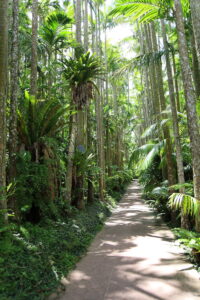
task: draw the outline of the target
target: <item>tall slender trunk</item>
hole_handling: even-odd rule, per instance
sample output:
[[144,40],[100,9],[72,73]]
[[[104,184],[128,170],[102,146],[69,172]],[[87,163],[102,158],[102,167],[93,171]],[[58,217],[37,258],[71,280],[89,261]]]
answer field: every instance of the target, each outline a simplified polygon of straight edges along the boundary
[[[74,191],[74,202],[77,207],[77,208],[82,209],[84,208],[84,191],[83,193],[84,185],[84,176],[81,170],[80,169],[80,165],[77,165],[76,168],[75,188]],[[84,107],[78,107],[77,103],[75,98],[73,99],[74,101],[75,107],[77,111],[77,131],[76,140],[75,144],[78,150],[82,145],[85,149],[85,134],[86,134],[84,130]],[[78,0],[76,2],[76,40],[79,45],[79,47],[82,47],[82,17],[81,2],[82,1]]]
[[37,64],[38,60],[37,49],[38,29],[38,0],[33,0],[32,5],[32,43],[31,62],[31,83],[30,94],[36,97],[37,93]]
[[[186,100],[186,108],[187,112],[188,126],[192,156],[193,170],[194,192],[195,197],[200,201],[200,137],[198,123],[196,108],[196,101],[194,88],[192,82],[192,73],[189,60],[188,54],[187,41],[186,41],[184,25],[182,8],[180,0],[175,0],[175,11],[176,21],[178,36],[179,49],[181,66],[182,70],[182,75],[185,94]],[[196,230],[200,232],[200,216],[197,216],[196,221]]]
[[[167,124],[163,126],[163,134],[166,141],[166,156],[167,164],[168,182],[169,186],[174,185],[176,182],[174,165],[172,157],[172,146],[170,133],[168,125]],[[160,103],[161,111],[165,111],[166,109],[166,101],[164,91],[163,83],[162,64],[160,59],[157,63],[156,68],[157,75],[158,81],[158,87]],[[153,47],[153,48],[155,52],[158,52],[158,48],[155,30],[154,24],[152,22],[151,27]],[[168,117],[165,114],[164,117]]]
[[195,45],[195,41],[193,29],[190,34],[190,40],[192,56],[192,65],[193,77],[195,88],[195,89],[197,100],[200,96],[200,68],[199,66],[197,53]]
[[200,66],[200,29],[199,31],[200,25],[200,1],[198,0],[190,0],[191,14],[192,18],[193,28],[195,38],[195,42],[197,54],[198,61],[199,63],[199,68]]
[[[18,140],[17,135],[17,105],[18,99],[19,77],[19,43],[18,39],[19,27],[19,0],[13,0],[13,4],[12,11],[13,15],[12,32],[11,58],[11,68],[10,72],[11,76],[10,93],[10,105],[9,140],[9,180],[12,181],[16,178],[16,165],[17,143]],[[13,208],[15,208],[15,202],[14,197],[11,197],[9,205]]]
[[70,204],[71,203],[72,193],[72,187],[73,161],[75,149],[75,143],[77,131],[77,115],[75,114],[73,114],[71,118],[71,130],[69,134],[69,139],[68,154],[68,158],[66,180],[66,198],[65,196],[66,201]]
[[[102,101],[102,93],[101,89],[102,85],[100,79],[97,80],[97,85],[99,89],[100,93],[96,93],[95,106],[96,113],[97,129],[97,149],[98,161],[98,165],[100,169],[99,176],[99,197],[102,202],[104,199],[105,179],[105,175],[104,177],[105,171],[105,164],[104,149],[103,128],[103,122]],[[100,56],[101,37],[100,26],[100,18],[99,5],[97,5],[96,10],[96,54]]]
[[[184,184],[185,182],[184,170],[183,161],[180,138],[179,129],[178,119],[176,105],[175,93],[173,79],[172,71],[169,53],[168,50],[168,44],[166,30],[166,26],[163,19],[162,21],[161,19],[162,32],[165,51],[166,65],[167,69],[168,85],[169,89],[170,103],[172,115],[173,131],[175,144],[176,152],[177,171],[178,173],[178,183],[180,184]],[[189,227],[188,219],[184,214],[182,211],[181,218],[181,227],[188,229]],[[181,192],[179,193],[184,193],[186,189],[182,186],[179,191]]]
[[81,25],[82,21],[81,5],[81,0],[76,0],[76,40],[79,44],[81,47],[82,43],[82,29],[81,31],[82,27]]
[[[158,90],[157,86],[157,79],[156,68],[155,63],[152,63],[149,68],[150,81],[152,97],[152,103],[154,118],[154,123],[155,121],[158,125],[159,128],[160,124],[159,126],[160,118],[160,107]],[[148,53],[153,53],[152,40],[151,36],[150,27],[148,24],[146,27],[145,25],[145,31],[147,39],[147,45]]]
[[89,42],[88,29],[88,0],[84,0],[85,7],[83,8],[85,8],[84,11],[85,12],[84,15],[84,47],[85,51],[88,51]]
[[[110,151],[110,147],[109,124],[109,118],[108,114],[106,114],[105,119],[106,124],[105,127],[105,137],[106,151],[105,155],[106,165],[106,170],[108,175],[111,175],[111,166]],[[105,105],[108,105],[109,103],[108,86],[109,88],[108,71],[108,66],[107,47],[107,20],[105,20],[104,31],[104,55],[106,72],[105,79]]]
[[[76,175],[74,195],[74,202],[77,208],[79,209],[83,209],[84,207],[84,175],[80,164],[76,166]],[[84,128],[84,114],[85,112],[83,106],[82,108],[77,110],[77,133],[75,147],[76,145],[76,151],[78,151],[80,156],[82,155],[82,150],[84,147],[84,151],[86,150],[85,147],[85,133],[86,135]]]
[[[93,149],[92,136],[91,127],[92,129],[92,118],[90,110],[90,103],[88,103],[87,112],[88,110],[87,125],[87,134],[88,146],[87,146],[89,153],[93,153]],[[88,175],[87,182],[87,201],[88,203],[92,203],[94,199],[94,190],[93,181],[94,177],[92,173],[93,173],[91,169],[88,172],[87,177]]]
[[13,14],[12,35],[11,58],[11,82],[10,109],[10,115],[9,138],[9,175],[10,179],[15,178],[16,176],[16,163],[17,141],[17,106],[18,96],[19,78],[18,73],[19,75],[19,43],[18,39],[19,25],[19,0],[13,0]]
[[176,107],[178,112],[181,112],[180,98],[179,93],[179,87],[177,75],[176,64],[174,51],[172,54],[173,67],[174,81],[174,82],[176,94]]
[[7,64],[8,56],[8,0],[0,0],[0,210],[4,210],[0,212],[0,219],[3,214],[3,220],[7,222],[7,215],[6,208],[7,210],[6,190],[5,192],[6,184],[6,135],[7,137],[6,128],[6,111],[7,89],[7,68],[8,62]]
[[92,50],[94,54],[95,51],[95,34],[94,21],[93,12],[93,8],[91,2],[90,3],[90,9],[91,25],[91,34],[92,46]]

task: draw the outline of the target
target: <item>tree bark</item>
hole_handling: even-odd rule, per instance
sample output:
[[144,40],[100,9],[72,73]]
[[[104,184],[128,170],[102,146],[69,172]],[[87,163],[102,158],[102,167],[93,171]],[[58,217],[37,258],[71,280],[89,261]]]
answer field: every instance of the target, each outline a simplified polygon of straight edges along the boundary
[[[164,138],[166,141],[166,155],[167,165],[168,181],[169,187],[175,184],[176,182],[174,165],[172,157],[172,147],[170,133],[168,125],[167,124],[163,126],[163,132]],[[165,111],[166,109],[166,101],[164,91],[163,83],[162,64],[160,58],[156,65],[156,69],[158,81],[158,87],[160,103],[161,111]],[[158,48],[155,30],[154,24],[152,22],[151,26],[153,49],[156,52],[158,52]],[[165,119],[168,116],[164,115]]]
[[19,27],[19,0],[13,0],[13,9],[12,7],[13,12],[12,35],[11,59],[11,71],[10,69],[11,77],[11,84],[10,107],[10,116],[9,137],[9,179],[12,181],[16,176],[16,164],[17,142],[17,109],[19,81],[19,43],[18,39]]
[[191,14],[192,18],[193,28],[195,38],[195,42],[197,54],[198,61],[199,63],[199,68],[200,66],[200,29],[199,31],[200,25],[200,1],[198,0],[190,0]]
[[190,39],[192,58],[192,65],[193,77],[195,88],[195,89],[197,100],[200,96],[200,70],[198,60],[197,53],[195,45],[195,41],[193,29],[190,33]]
[[[173,79],[172,71],[169,53],[168,50],[168,44],[166,30],[166,26],[164,22],[164,20],[161,20],[162,31],[164,47],[165,51],[166,64],[168,81],[170,103],[172,115],[173,131],[175,144],[176,152],[176,158],[178,177],[178,183],[180,184],[184,184],[185,182],[184,170],[183,161],[180,138],[179,129],[178,119],[176,105],[175,93]],[[181,218],[181,227],[187,229],[189,228],[189,224],[188,219],[184,214],[182,211]],[[179,190],[180,193],[185,193],[185,188],[182,186]]]
[[[192,155],[193,169],[194,193],[195,197],[200,201],[200,137],[198,123],[196,108],[196,100],[195,93],[192,81],[192,72],[190,66],[188,54],[187,41],[186,41],[184,25],[182,8],[180,0],[175,0],[175,9],[176,23],[178,35],[178,39],[180,58],[182,73],[183,82],[186,100],[186,108],[187,112],[188,126],[190,141]],[[197,216],[196,221],[196,230],[200,232],[200,216]]]
[[173,69],[174,79],[174,83],[176,94],[176,104],[177,112],[181,112],[180,98],[179,95],[179,87],[177,75],[176,64],[175,58],[175,54],[173,53],[172,53]]
[[72,192],[72,181],[73,165],[73,161],[75,150],[75,143],[77,131],[77,118],[76,114],[73,114],[71,120],[71,131],[69,134],[69,142],[68,153],[68,157],[67,161],[68,161],[67,165],[66,184],[66,201],[70,204],[71,204]]
[[89,44],[88,27],[88,0],[84,0],[85,8],[84,13],[85,11],[84,18],[84,48],[87,53]]
[[38,56],[37,51],[38,27],[38,0],[33,0],[32,5],[32,42],[31,61],[31,83],[30,94],[35,97],[36,97],[37,93],[37,68]]
[[0,0],[0,210],[4,210],[0,212],[0,216],[3,216],[3,219],[6,223],[7,219],[7,214],[6,209],[7,211],[6,188],[6,138],[7,134],[6,129],[6,111],[7,89],[7,79],[8,73],[7,75],[8,61],[7,63],[8,57],[8,0]]
[[76,0],[76,40],[80,47],[82,44],[82,32],[81,28],[82,28],[81,24],[82,20],[81,5],[81,0]]

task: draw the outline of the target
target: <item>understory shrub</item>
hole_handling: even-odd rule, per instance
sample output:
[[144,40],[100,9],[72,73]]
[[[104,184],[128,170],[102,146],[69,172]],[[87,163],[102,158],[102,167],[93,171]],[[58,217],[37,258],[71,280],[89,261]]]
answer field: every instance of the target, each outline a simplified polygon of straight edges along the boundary
[[182,244],[184,246],[187,252],[190,256],[190,260],[191,258],[197,265],[200,272],[200,234],[196,232],[187,230],[182,228],[176,228],[173,230],[181,245]]
[[70,217],[61,218],[56,221],[52,219],[43,219],[43,221],[34,225],[28,222],[18,225],[9,226],[9,230],[2,231],[0,239],[0,300],[25,300],[29,299],[36,300],[43,300],[50,294],[60,285],[60,281],[62,277],[67,275],[70,270],[74,268],[76,263],[79,259],[86,251],[94,236],[101,228],[104,222],[105,218],[111,214],[111,209],[116,201],[111,196],[107,196],[107,201],[103,202],[97,201],[92,204],[87,206],[85,210],[81,211],[74,209],[71,213]]

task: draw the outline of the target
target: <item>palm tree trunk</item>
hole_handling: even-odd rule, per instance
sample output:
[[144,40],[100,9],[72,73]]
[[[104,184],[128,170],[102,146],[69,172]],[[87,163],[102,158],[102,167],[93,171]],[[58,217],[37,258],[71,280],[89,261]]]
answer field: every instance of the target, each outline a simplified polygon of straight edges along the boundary
[[[84,177],[83,172],[81,169],[81,165],[78,165],[76,168],[76,181],[74,195],[74,202],[77,208],[79,209],[83,209],[84,207]],[[82,155],[82,149],[86,150],[85,147],[85,133],[86,135],[84,128],[84,116],[85,112],[83,108],[77,111],[77,129],[76,146],[77,150],[75,151],[78,151],[79,155]]]
[[73,114],[71,120],[71,130],[69,135],[69,139],[68,156],[67,170],[66,179],[66,200],[70,205],[71,203],[72,199],[72,185],[73,167],[73,161],[75,149],[75,143],[77,131],[77,118],[76,114]]
[[95,27],[94,23],[93,10],[92,4],[90,1],[90,9],[91,25],[91,34],[92,46],[92,50],[94,54],[95,51],[95,32],[94,25]]
[[[176,182],[174,164],[172,158],[172,147],[170,133],[168,125],[163,126],[163,131],[164,137],[166,141],[166,156],[167,164],[168,182],[169,186],[174,185]],[[160,101],[161,111],[165,111],[166,109],[166,101],[164,91],[163,82],[162,65],[161,60],[159,60],[156,66],[156,67],[158,82],[159,97]],[[158,48],[155,30],[154,24],[152,22],[151,26],[153,49],[156,52],[158,52]],[[163,117],[167,117],[166,115]]]
[[[175,142],[176,154],[177,169],[178,175],[178,183],[183,185],[185,182],[184,170],[183,161],[180,138],[179,129],[178,119],[176,105],[175,93],[173,79],[172,71],[168,49],[168,44],[166,30],[166,26],[163,19],[162,21],[161,19],[162,32],[165,51],[166,64],[167,70],[168,82],[170,101],[171,110],[172,114],[173,130],[174,138]],[[183,214],[185,213],[181,213],[181,227],[186,229],[190,228],[189,227],[188,217]],[[179,193],[184,193],[186,189],[182,186],[179,191],[181,192]]]
[[32,41],[31,68],[31,83],[30,94],[36,97],[37,93],[37,64],[38,60],[37,49],[38,28],[38,0],[33,0],[32,5]]
[[200,29],[199,31],[200,25],[200,1],[198,0],[190,0],[191,15],[192,17],[193,28],[195,39],[196,50],[197,54],[197,58],[199,63],[199,68],[200,66]]
[[[7,64],[8,56],[8,0],[0,0],[0,211],[1,209],[0,216],[2,213],[4,222],[8,221],[7,220],[7,211],[6,213],[7,205],[6,194],[5,190],[6,186],[6,135],[7,137],[6,128],[6,111],[7,89],[7,68],[8,62]],[[1,220],[1,215],[0,218]]]
[[[92,172],[91,168],[88,172],[87,177],[88,175],[87,182],[87,201],[88,203],[92,203],[94,200],[94,190],[93,181],[94,177],[92,173]],[[87,134],[88,144],[87,148],[90,154],[91,153],[94,151],[92,151],[93,147],[92,142],[92,134],[91,130],[92,126],[92,122],[90,110],[90,103],[88,103],[88,109],[87,107],[88,112],[87,125]]]
[[173,69],[174,79],[174,83],[176,94],[176,104],[177,112],[181,112],[180,98],[179,95],[179,87],[177,75],[176,65],[175,56],[174,52],[172,53]]
[[[157,122],[159,128],[160,116],[160,107],[158,90],[157,86],[157,79],[156,68],[154,63],[152,63],[149,68],[150,78],[151,89],[152,97],[152,103],[154,118],[154,122]],[[147,41],[147,45],[148,53],[152,53],[153,52],[152,41],[151,36],[150,27],[148,24],[146,27],[145,25],[145,30]]]
[[79,42],[79,45],[82,45],[82,29],[81,31],[82,27],[81,24],[82,20],[81,5],[81,0],[76,0],[76,40],[78,44]]
[[88,0],[84,0],[85,7],[84,12],[84,46],[86,53],[88,50],[89,43],[88,28]]
[[[12,9],[13,13],[12,36],[11,62],[11,69],[10,73],[11,78],[11,82],[10,109],[10,114],[9,135],[9,180],[13,181],[12,180],[16,178],[16,165],[17,143],[17,106],[18,98],[19,76],[19,44],[18,40],[19,24],[19,0],[13,0],[13,5]],[[15,206],[14,197],[12,197],[9,204],[13,209]]]
[[[198,123],[196,108],[196,101],[194,88],[192,82],[192,73],[189,60],[188,54],[187,41],[186,41],[184,25],[182,8],[180,0],[175,0],[175,11],[176,21],[178,36],[179,49],[181,66],[182,70],[182,75],[185,94],[186,100],[186,105],[188,124],[188,128],[189,132],[191,149],[192,153],[193,171],[194,190],[194,194],[196,198],[200,201],[200,137]],[[196,219],[196,230],[200,232],[200,215]]]
[[[104,200],[105,179],[104,177],[105,171],[105,163],[104,150],[103,129],[103,125],[102,104],[102,94],[97,93],[96,96],[96,110],[97,130],[97,144],[98,164],[100,169],[99,178],[99,194],[100,200]],[[96,23],[97,21],[96,30],[96,52],[100,57],[101,32],[100,34],[100,17],[99,6],[97,6]],[[99,79],[98,78],[97,85],[98,86],[100,91],[101,91],[101,83]]]
[[195,41],[193,29],[190,34],[191,34],[190,39],[191,48],[192,56],[192,65],[193,77],[195,88],[195,89],[197,100],[200,96],[200,70],[199,66],[200,66],[198,62],[198,58],[195,45]]

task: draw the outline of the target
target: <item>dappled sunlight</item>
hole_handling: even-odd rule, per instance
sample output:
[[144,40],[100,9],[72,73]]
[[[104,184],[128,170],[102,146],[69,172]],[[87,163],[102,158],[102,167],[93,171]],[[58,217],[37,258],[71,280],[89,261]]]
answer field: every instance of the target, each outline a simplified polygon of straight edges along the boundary
[[191,300],[200,298],[198,276],[181,255],[181,250],[174,244],[172,232],[160,221],[160,227],[156,226],[156,222],[151,209],[138,197],[133,196],[138,189],[137,183],[134,183],[128,190],[129,195],[124,196],[123,200],[114,211],[112,216],[108,220],[104,228],[97,236],[90,248],[87,256],[79,263],[76,270],[72,272],[69,279],[69,283],[65,284],[67,291],[59,300],[69,299],[72,300],[104,300],[148,300],[152,299],[165,300],[173,299],[178,300]]
[[92,279],[90,278],[92,277],[88,276],[84,273],[78,270],[75,270],[72,274],[71,279],[75,281],[88,280]]

